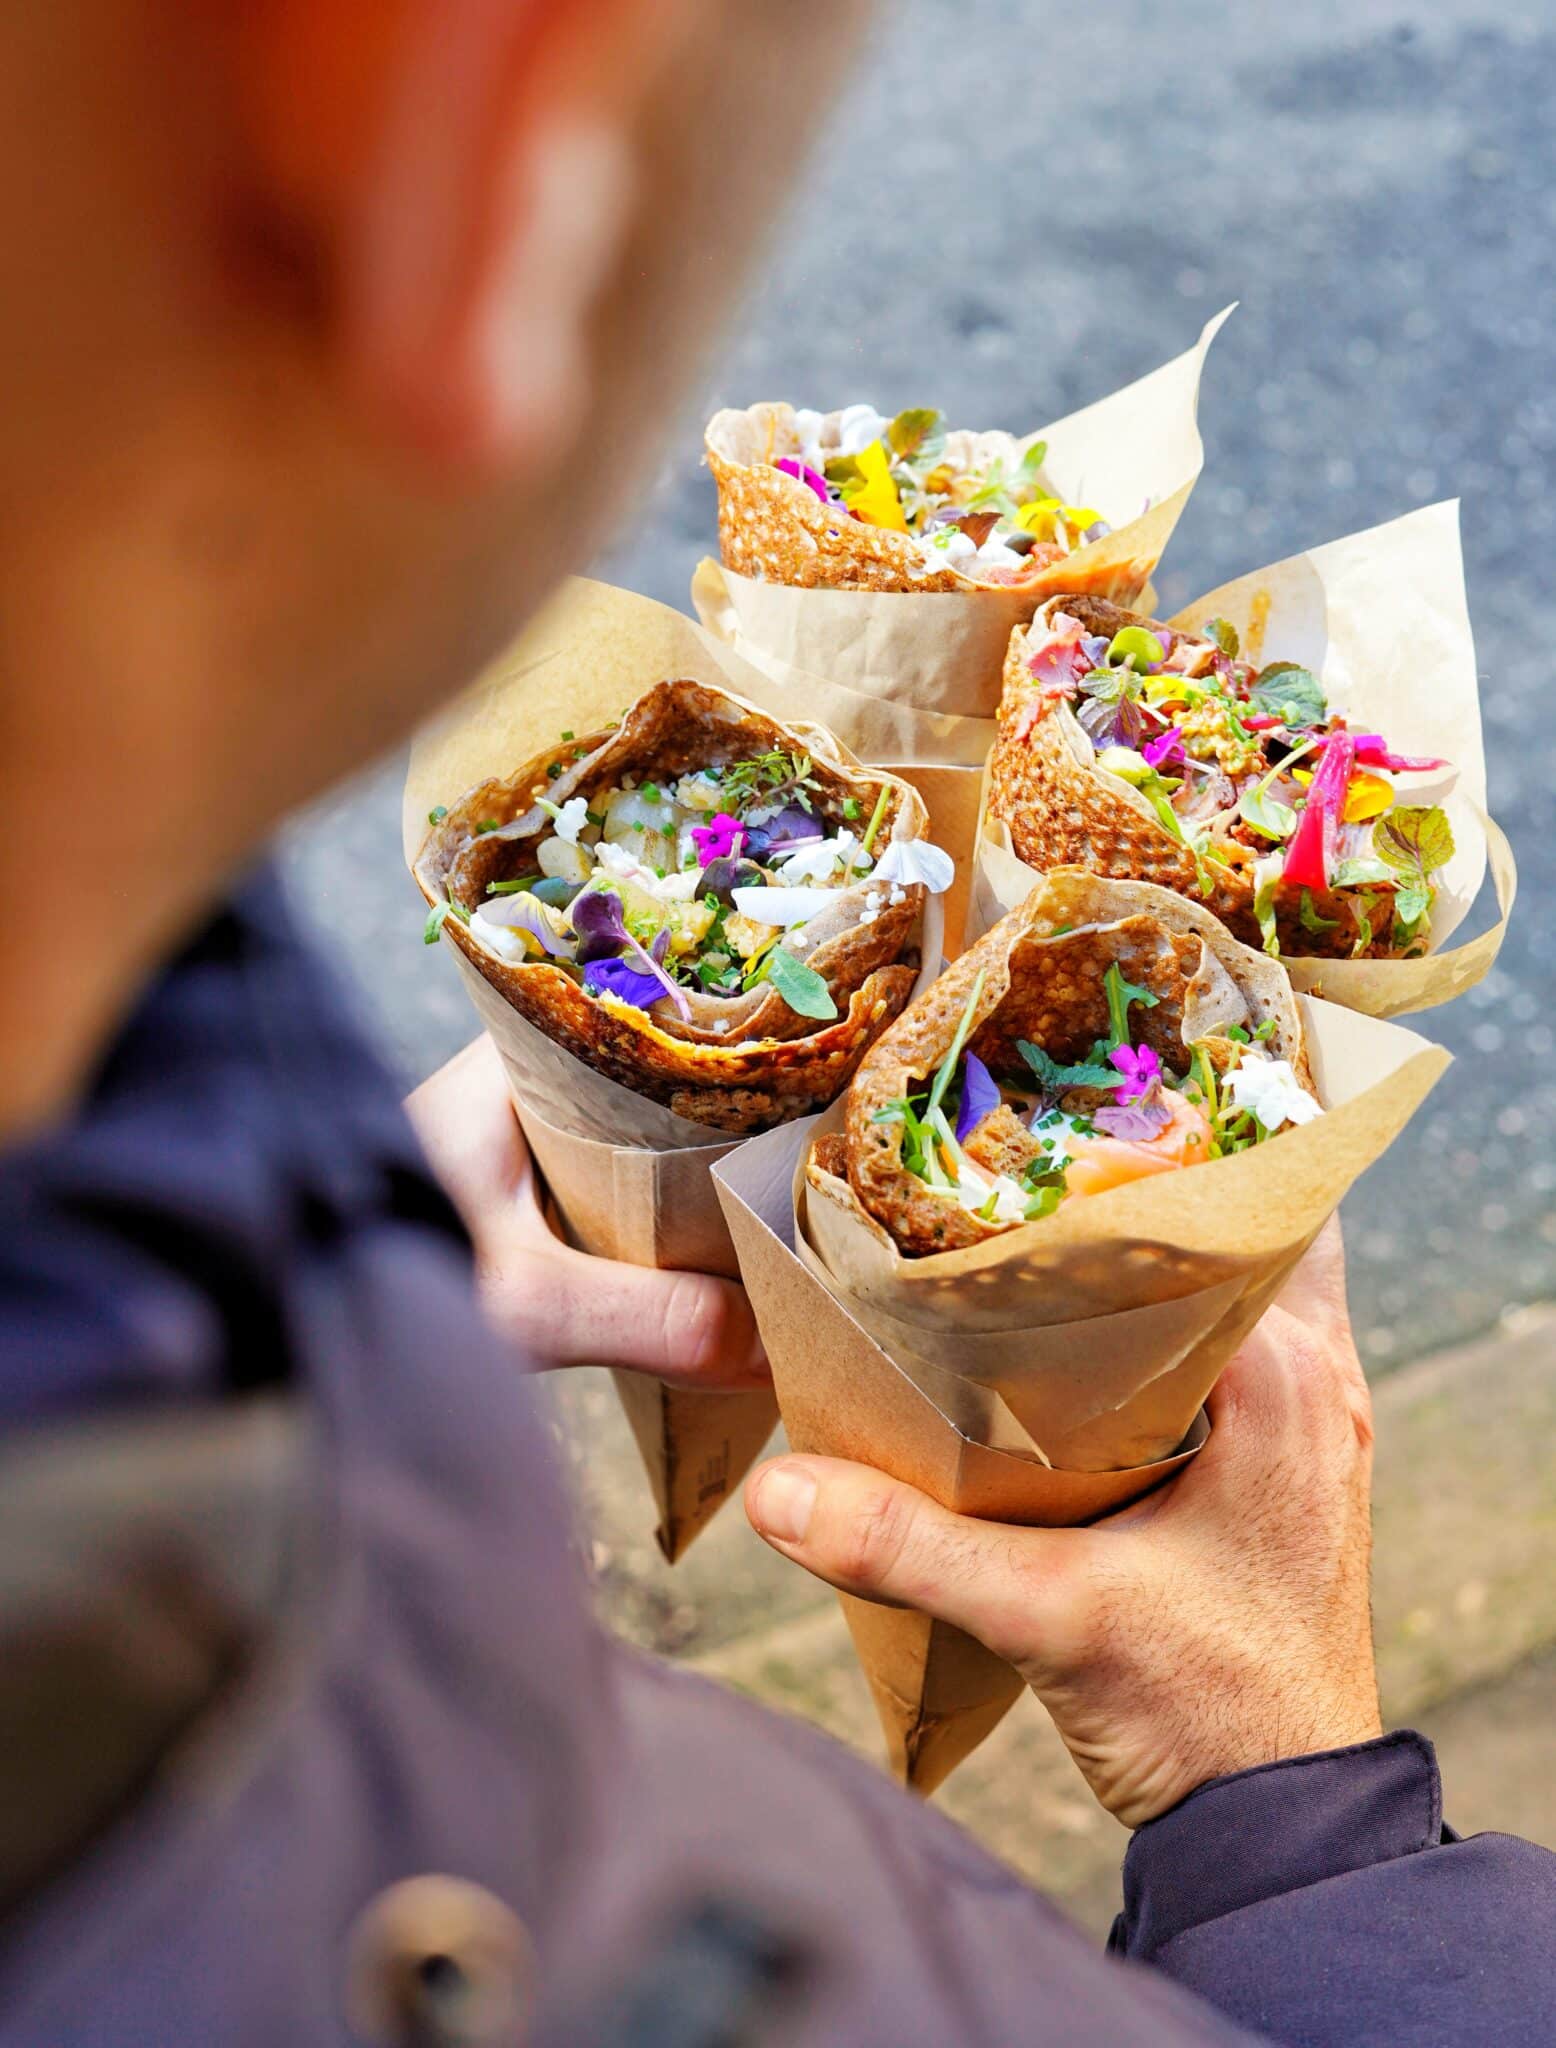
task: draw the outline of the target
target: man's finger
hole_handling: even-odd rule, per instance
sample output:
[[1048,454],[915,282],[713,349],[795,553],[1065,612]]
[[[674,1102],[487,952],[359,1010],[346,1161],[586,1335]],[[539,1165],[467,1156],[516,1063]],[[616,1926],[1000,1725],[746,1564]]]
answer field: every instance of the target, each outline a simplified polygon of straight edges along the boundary
[[483,1272],[483,1293],[489,1312],[525,1345],[542,1369],[597,1363],[647,1371],[671,1384],[713,1391],[734,1391],[770,1385],[770,1373],[746,1296],[736,1283],[713,1276],[637,1267],[560,1247],[544,1251],[518,1250]]
[[864,1465],[814,1456],[788,1456],[759,1467],[748,1480],[744,1494],[748,1517],[764,1540],[836,1588],[889,1604],[905,1606],[956,1625],[1012,1660],[1029,1654],[1034,1640],[1064,1627],[1069,1594],[1088,1534],[1083,1531],[1044,1531],[983,1522],[945,1510],[923,1494]]

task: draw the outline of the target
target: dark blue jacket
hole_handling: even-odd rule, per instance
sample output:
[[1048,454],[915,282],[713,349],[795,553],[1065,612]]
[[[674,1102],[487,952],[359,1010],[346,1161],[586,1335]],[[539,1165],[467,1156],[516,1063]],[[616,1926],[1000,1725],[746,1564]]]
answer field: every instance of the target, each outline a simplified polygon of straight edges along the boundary
[[118,1040],[75,1122],[0,1161],[0,2038],[4,2048],[514,2041],[522,2007],[531,2040],[560,2043],[1152,2044],[1225,2042],[1531,2044],[1556,2040],[1556,1860],[1508,1837],[1459,1842],[1444,1829],[1431,1749],[1410,1734],[1217,1782],[1134,1837],[1111,1960],[1095,1955],[1059,1914],[952,1825],[813,1732],[608,1643],[595,1628],[529,1384],[472,1306],[468,1246],[424,1169],[391,1089],[261,881],[171,967]]

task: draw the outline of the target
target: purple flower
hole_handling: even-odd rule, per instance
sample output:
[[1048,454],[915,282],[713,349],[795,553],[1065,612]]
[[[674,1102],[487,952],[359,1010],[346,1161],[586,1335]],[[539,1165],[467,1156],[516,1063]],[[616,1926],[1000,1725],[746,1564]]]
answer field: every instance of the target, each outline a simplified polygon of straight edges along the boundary
[[1160,769],[1165,762],[1174,759],[1184,759],[1185,753],[1181,730],[1175,726],[1162,733],[1159,737],[1148,742],[1141,748],[1142,757],[1151,768]]
[[595,996],[606,994],[646,1011],[651,1004],[666,993],[658,976],[641,971],[627,959],[608,958],[591,961],[584,970],[584,988]]
[[1093,1125],[1110,1136],[1124,1140],[1149,1142],[1172,1122],[1171,1113],[1166,1104],[1158,1099],[1133,1105],[1104,1107],[1092,1113]]
[[691,1021],[691,1008],[684,992],[660,964],[668,947],[668,934],[662,931],[654,938],[654,954],[647,952],[626,928],[623,900],[612,890],[589,889],[577,896],[570,908],[571,923],[580,940],[578,959],[584,967],[623,964],[617,957],[624,953],[637,960],[640,978],[653,980],[660,994],[669,995],[683,1021]]
[[727,813],[719,811],[708,825],[690,827],[690,835],[696,848],[699,864],[706,868],[713,860],[730,857],[738,853],[743,830],[739,820]]
[[960,1103],[955,1128],[957,1143],[963,1143],[985,1118],[1000,1106],[1001,1094],[983,1061],[969,1051],[964,1057]]
[[1123,1078],[1116,1084],[1119,1104],[1144,1103],[1160,1085],[1162,1077],[1160,1062],[1154,1050],[1148,1046],[1137,1048],[1121,1044],[1108,1056]]
[[813,842],[818,843],[823,835],[815,816],[800,804],[790,802],[763,824],[746,827],[746,852],[757,857],[796,850],[800,845]]
[[807,485],[825,505],[828,501],[828,490],[825,478],[813,468],[794,458],[785,457],[777,460],[772,466]]

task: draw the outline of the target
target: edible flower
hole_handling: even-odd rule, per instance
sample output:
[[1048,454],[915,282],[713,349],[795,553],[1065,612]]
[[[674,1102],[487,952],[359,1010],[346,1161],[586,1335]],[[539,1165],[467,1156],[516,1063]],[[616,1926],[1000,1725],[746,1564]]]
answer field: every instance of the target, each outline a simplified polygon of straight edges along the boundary
[[584,971],[584,988],[595,996],[606,994],[635,1007],[645,1010],[664,993],[657,976],[641,971],[629,961],[619,958],[608,958],[589,962]]
[[871,524],[905,533],[908,529],[900,498],[884,445],[878,439],[860,450],[855,459],[863,481],[852,486],[844,485],[844,502],[854,515]]
[[1122,1042],[1109,1053],[1109,1061],[1124,1077],[1116,1084],[1118,1102],[1122,1104],[1144,1101],[1161,1084],[1162,1072],[1158,1054],[1149,1046],[1134,1047]]
[[1142,757],[1150,767],[1159,770],[1169,760],[1186,758],[1181,729],[1175,726],[1169,728],[1158,737],[1145,743],[1140,750]]
[[1363,773],[1354,776],[1348,788],[1342,816],[1345,823],[1362,822],[1380,816],[1391,807],[1394,797],[1393,786],[1381,776]]
[[1355,762],[1356,741],[1348,732],[1336,731],[1326,741],[1320,765],[1315,772],[1297,828],[1287,848],[1281,879],[1288,885],[1324,890],[1329,886],[1344,805]]
[[789,457],[777,459],[773,466],[806,485],[826,505],[829,501],[826,480],[818,471],[805,462]]
[[922,885],[930,895],[942,894],[950,888],[955,878],[955,864],[951,856],[942,849],[923,840],[899,840],[891,842],[876,864],[871,877],[872,881]]
[[571,798],[556,810],[553,825],[554,834],[566,843],[577,845],[580,833],[588,822],[588,799],[580,795]]
[[708,825],[690,827],[690,836],[694,843],[700,866],[705,867],[716,859],[729,857],[738,853],[743,829],[739,820],[725,812],[718,812]]
[[840,865],[846,871],[854,865],[859,843],[854,832],[843,830],[835,838],[819,838],[797,844],[794,851],[785,854],[778,862],[777,869],[785,884],[827,880]]
[[1321,1105],[1301,1084],[1289,1062],[1246,1053],[1225,1082],[1225,1092],[1238,1111],[1251,1111],[1266,1131],[1273,1132],[1288,1124],[1304,1125],[1323,1114]]
[[794,887],[740,886],[731,891],[737,912],[755,922],[789,929],[804,923],[838,900],[838,892],[831,889]]
[[955,1139],[959,1145],[1001,1104],[1001,1094],[986,1065],[979,1057],[969,1051],[964,1058],[960,1104],[955,1125]]
[[559,922],[547,906],[526,891],[485,901],[475,910],[473,922],[476,926],[489,926],[504,934],[521,931],[528,934],[547,955],[556,958],[573,958],[578,943],[558,929]]
[[[570,907],[570,919],[579,939],[578,956],[582,964],[600,963],[623,952],[638,961],[641,973],[654,978],[662,994],[668,994],[683,1021],[691,1021],[692,1012],[685,993],[650,952],[646,951],[626,926],[624,901],[613,891],[590,888],[577,896]],[[654,943],[661,958],[668,945],[668,932],[659,933]]]

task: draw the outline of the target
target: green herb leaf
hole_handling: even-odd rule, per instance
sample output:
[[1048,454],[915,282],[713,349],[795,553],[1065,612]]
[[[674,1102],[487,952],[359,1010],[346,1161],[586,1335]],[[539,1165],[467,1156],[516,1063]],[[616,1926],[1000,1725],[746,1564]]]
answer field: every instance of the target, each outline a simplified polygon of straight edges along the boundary
[[903,460],[930,458],[940,453],[945,443],[943,416],[939,411],[925,408],[915,408],[901,411],[891,423],[886,438],[893,453]]
[[1343,860],[1337,864],[1331,877],[1331,887],[1340,888],[1373,886],[1391,879],[1391,870],[1382,860],[1364,856]]
[[1245,791],[1238,803],[1239,814],[1250,827],[1273,841],[1283,841],[1295,831],[1298,822],[1296,810],[1271,796],[1266,786],[1262,783]]
[[844,799],[842,806],[842,816],[848,820],[857,820],[860,815],[860,805],[857,798],[851,796]]
[[532,891],[542,877],[532,876],[519,879],[487,883],[487,896],[502,896]]
[[448,815],[448,806],[438,805],[429,811],[428,816],[429,824],[435,825],[443,821]]
[[1327,705],[1322,686],[1310,671],[1295,663],[1268,664],[1259,674],[1250,693],[1249,704],[1255,711],[1278,718],[1289,727],[1305,727],[1321,724],[1327,716]]
[[1254,910],[1261,931],[1263,950],[1278,958],[1280,948],[1274,904],[1276,891],[1282,878],[1282,858],[1278,855],[1272,855],[1256,864]]
[[1240,637],[1234,626],[1226,620],[1219,617],[1214,617],[1206,621],[1202,629],[1204,636],[1214,642],[1228,659],[1236,659],[1240,650]]
[[819,1020],[835,1019],[839,1012],[823,976],[797,958],[785,944],[779,942],[769,954],[767,978],[789,1007],[800,1015]]
[[1054,1213],[1064,1198],[1066,1189],[1062,1179],[1056,1184],[1050,1182],[1038,1188],[1023,1210],[1023,1220],[1028,1222],[1042,1219]]
[[1044,440],[1037,440],[1030,444],[1021,457],[1020,468],[1027,476],[1031,476],[1040,470],[1046,459],[1048,451],[1048,443]]
[[1133,1003],[1139,1003],[1146,1008],[1158,1006],[1159,998],[1149,988],[1128,982],[1115,960],[1109,966],[1104,977],[1104,987],[1107,998],[1110,1024],[1110,1051],[1129,1043],[1128,1011]]
[[1371,839],[1375,856],[1389,869],[1423,885],[1452,859],[1455,849],[1453,833],[1445,812],[1438,806],[1395,806],[1376,822]]
[[1304,931],[1314,936],[1339,928],[1340,920],[1323,917],[1317,910],[1312,890],[1304,886],[1301,892],[1299,911],[1299,921]]
[[1085,1062],[1066,1066],[1058,1064],[1041,1048],[1025,1040],[1018,1040],[1017,1049],[1040,1083],[1045,1094],[1060,1093],[1070,1088],[1108,1088],[1117,1086],[1121,1075],[1112,1066]]
[[433,945],[437,942],[446,919],[451,913],[468,925],[471,915],[464,906],[451,898],[446,898],[432,908],[424,926],[423,939],[425,945]]
[[827,481],[843,489],[864,485],[866,480],[857,458],[851,455],[828,458],[824,464],[824,474]]

